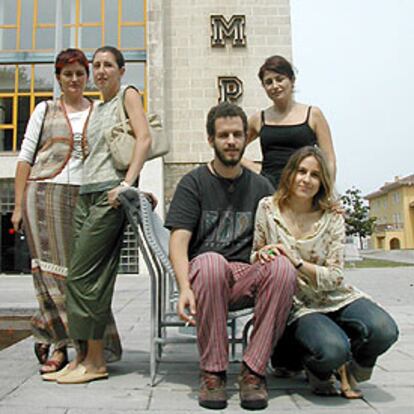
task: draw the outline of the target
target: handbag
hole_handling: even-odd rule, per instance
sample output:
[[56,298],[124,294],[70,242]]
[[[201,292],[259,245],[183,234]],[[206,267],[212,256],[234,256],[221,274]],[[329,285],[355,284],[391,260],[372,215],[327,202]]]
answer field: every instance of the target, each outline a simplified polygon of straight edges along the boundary
[[[117,108],[120,121],[105,133],[105,139],[111,153],[114,167],[118,170],[122,171],[127,170],[132,159],[135,143],[135,136],[125,112],[122,100],[118,98]],[[169,144],[166,138],[162,132],[162,124],[160,118],[157,114],[148,114],[147,117],[152,138],[151,147],[146,158],[149,160],[162,156],[169,152]]]

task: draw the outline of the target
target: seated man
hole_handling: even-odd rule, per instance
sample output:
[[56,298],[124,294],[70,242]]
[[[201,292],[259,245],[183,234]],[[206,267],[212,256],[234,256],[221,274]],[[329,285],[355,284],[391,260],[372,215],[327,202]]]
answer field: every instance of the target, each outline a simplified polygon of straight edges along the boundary
[[289,260],[282,256],[267,262],[249,265],[249,257],[251,252],[255,211],[259,200],[274,191],[267,179],[243,168],[240,163],[246,145],[247,129],[247,118],[242,109],[231,103],[221,103],[210,110],[207,119],[208,142],[214,150],[214,159],[206,165],[197,168],[184,176],[178,185],[166,221],[166,227],[172,230],[170,242],[170,257],[175,271],[180,292],[178,311],[180,318],[197,327],[197,338],[200,357],[201,375],[199,397],[199,404],[205,408],[222,409],[227,405],[226,386],[226,371],[228,364],[228,350],[227,319],[228,311],[254,307],[254,327],[244,356],[239,379],[241,406],[248,409],[261,409],[266,407],[268,398],[265,380],[265,369],[273,348],[284,330],[296,284],[296,272]]

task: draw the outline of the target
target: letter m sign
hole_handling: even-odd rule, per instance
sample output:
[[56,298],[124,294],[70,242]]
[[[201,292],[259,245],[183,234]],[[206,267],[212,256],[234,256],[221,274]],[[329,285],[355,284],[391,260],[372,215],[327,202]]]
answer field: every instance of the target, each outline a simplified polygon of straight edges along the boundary
[[246,47],[245,22],[246,20],[244,15],[234,15],[228,20],[222,15],[210,15],[211,23],[211,47],[225,47],[226,43],[226,39],[231,39],[233,47]]

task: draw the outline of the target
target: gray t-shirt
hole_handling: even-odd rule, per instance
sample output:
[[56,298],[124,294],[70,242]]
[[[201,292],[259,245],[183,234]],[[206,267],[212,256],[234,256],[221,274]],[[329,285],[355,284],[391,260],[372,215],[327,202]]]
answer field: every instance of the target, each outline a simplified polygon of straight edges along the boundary
[[193,232],[189,248],[189,260],[200,254],[210,251],[220,253],[229,261],[237,261],[249,263],[249,258],[252,245],[255,213],[257,205],[260,199],[273,193],[273,189],[267,179],[244,168],[241,175],[234,180],[227,179],[213,175],[207,166],[201,166],[187,174],[179,182],[166,219],[165,226],[170,229],[185,229]]

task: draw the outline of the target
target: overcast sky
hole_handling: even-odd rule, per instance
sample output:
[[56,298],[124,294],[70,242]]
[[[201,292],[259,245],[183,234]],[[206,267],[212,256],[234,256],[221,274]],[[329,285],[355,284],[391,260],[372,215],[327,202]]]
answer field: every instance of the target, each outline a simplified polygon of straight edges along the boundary
[[296,99],[301,102],[317,105],[322,109],[331,127],[338,165],[337,186],[341,192],[354,185],[366,194],[377,189],[386,181],[392,181],[394,177],[414,174],[414,54],[414,0],[307,0],[291,0],[293,51],[293,62],[297,70]]

